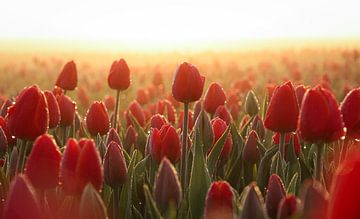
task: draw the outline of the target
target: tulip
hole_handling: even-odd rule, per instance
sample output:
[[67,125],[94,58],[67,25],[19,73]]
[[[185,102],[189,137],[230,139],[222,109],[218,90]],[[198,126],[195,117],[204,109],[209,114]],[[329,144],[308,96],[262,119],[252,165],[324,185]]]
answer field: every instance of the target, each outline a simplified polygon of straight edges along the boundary
[[34,189],[29,181],[25,175],[20,174],[15,177],[12,182],[10,188],[4,207],[3,218],[10,219],[43,219],[45,218],[41,211],[43,211],[41,208]]
[[0,126],[2,129],[6,137],[7,143],[10,147],[11,146],[16,144],[16,139],[12,136],[8,127],[8,123],[7,122],[4,118],[0,116]]
[[[189,111],[188,116],[188,132],[190,132],[193,128],[194,124],[193,119],[192,120],[193,115],[191,111]],[[178,129],[179,127],[182,131],[183,126],[184,116],[184,112],[180,112],[178,119]]]
[[18,96],[17,96],[15,104],[9,108],[7,119],[8,119],[8,126],[11,134],[18,138],[26,140],[33,140],[39,136],[47,132],[49,123],[49,113],[47,105],[46,99],[43,93],[37,85],[32,85],[34,86],[24,88]]
[[217,181],[212,183],[208,191],[205,203],[204,218],[205,219],[214,219],[218,218],[229,219],[235,218],[234,209],[234,194],[233,194],[231,186],[225,181]]
[[193,115],[194,120],[195,122],[202,109],[202,103],[201,101],[197,101],[194,106]]
[[360,88],[358,88],[350,91],[345,97],[340,107],[342,115],[343,115],[343,119],[345,126],[347,129],[346,135],[351,139],[356,138],[360,138]]
[[109,132],[108,133],[106,141],[106,146],[108,146],[112,140],[113,141],[115,142],[122,147],[122,143],[119,135],[114,128],[111,128]]
[[257,133],[255,132],[257,131],[251,130],[248,136],[244,145],[243,150],[242,156],[245,161],[251,164],[256,164],[260,159],[260,153],[257,145],[257,141],[259,140]]
[[153,160],[157,162],[158,164],[164,158],[162,157],[166,157],[174,164],[178,162],[180,158],[181,154],[181,148],[179,140],[179,137],[175,129],[170,125],[164,125],[160,130],[156,129],[151,129],[149,139],[149,150]]
[[109,131],[110,123],[108,113],[104,103],[101,101],[97,101],[93,102],[86,114],[86,115],[85,119],[87,128],[89,132],[92,136],[97,136],[97,134],[104,135]]
[[284,84],[277,87],[274,92],[269,104],[264,121],[265,127],[275,132],[279,132],[284,133],[296,131],[297,127],[297,123],[299,112],[299,108],[296,97],[294,89],[292,83],[289,81]]
[[144,105],[148,103],[148,99],[149,99],[148,95],[149,95],[147,91],[144,89],[139,89],[137,92],[136,100],[138,101],[140,105]]
[[104,102],[106,107],[108,111],[113,111],[115,107],[115,99],[114,97],[110,95],[106,95],[104,98]]
[[218,117],[225,121],[228,126],[232,120],[232,117],[230,113],[224,105],[219,105],[221,106],[218,106],[215,112],[214,117],[214,118]]
[[132,125],[131,125],[127,128],[125,138],[125,149],[129,152],[132,146],[137,147],[137,139],[138,135],[136,131]]
[[65,90],[73,90],[76,88],[77,84],[77,72],[76,65],[74,61],[70,61],[66,63],[59,75],[55,84],[57,86]]
[[260,219],[266,219],[268,218],[265,210],[263,206],[263,199],[260,190],[256,184],[257,183],[251,183],[246,189],[247,193],[245,197],[244,196],[243,210],[241,215],[241,219],[255,219],[253,218]]
[[91,184],[87,184],[81,196],[79,210],[79,219],[101,219],[108,218],[107,215],[106,208],[101,197]]
[[57,101],[59,106],[60,112],[60,126],[65,127],[72,125],[75,117],[76,105],[76,103],[69,97],[65,95],[59,95],[61,96],[57,96]]
[[108,77],[108,84],[111,89],[123,91],[129,88],[131,82],[130,77],[130,70],[125,60],[123,59],[118,60],[120,61],[114,61],[111,67]]
[[167,120],[171,123],[174,124],[176,119],[174,118],[176,117],[175,114],[176,114],[175,109],[173,105],[170,101],[166,100],[159,100],[156,107],[156,112],[162,115],[166,115],[167,116]]
[[296,85],[295,92],[296,96],[299,107],[301,107],[301,102],[302,104],[303,97],[305,93],[308,89],[308,87],[306,87],[303,85],[298,85],[297,87]]
[[272,174],[269,179],[266,196],[265,199],[266,209],[270,218],[275,219],[277,215],[278,208],[280,201],[284,198],[286,194],[283,182],[279,176],[275,174]]
[[[213,144],[209,151],[207,152],[209,153],[226,130],[227,128],[226,122],[219,118],[214,118],[211,122],[214,135],[214,139]],[[222,150],[220,154],[220,163],[223,164],[226,162],[231,152],[232,148],[232,136],[230,132],[227,137],[224,145]]]
[[213,115],[218,107],[219,106],[224,105],[226,101],[226,96],[224,91],[221,85],[215,82],[213,83],[211,83],[205,95],[204,103],[203,104],[205,111]]
[[52,136],[46,134],[38,137],[34,143],[30,154],[27,161],[26,166],[25,173],[34,186],[43,190],[56,187],[59,182],[59,176],[60,168],[61,154]]
[[154,186],[154,198],[157,205],[158,205],[162,212],[166,213],[166,210],[173,205],[174,207],[178,207],[181,201],[182,195],[182,191],[177,172],[169,160],[165,156],[161,162],[155,179]]
[[51,91],[44,91],[44,94],[46,98],[49,112],[49,127],[50,129],[54,128],[59,124],[60,120],[60,111],[58,103],[54,95]]
[[[299,141],[299,137],[297,133],[295,134],[290,133],[286,133],[285,138],[285,144],[290,144],[291,137],[293,134],[294,138],[294,147],[296,156],[299,156],[301,152],[301,146]],[[277,132],[273,137],[273,142],[278,145],[280,144],[280,133]],[[285,159],[287,162],[288,158],[287,156],[288,154],[288,147],[285,147]]]
[[120,186],[126,182],[127,176],[127,167],[123,153],[121,148],[120,145],[113,141],[108,145],[105,155],[103,167],[104,165],[104,175],[105,183],[113,188],[116,188]]
[[200,137],[204,145],[204,151],[208,151],[211,147],[213,145],[214,139],[214,134],[211,122],[209,117],[207,113],[206,113],[202,110],[197,118],[195,125],[196,129],[200,130]]
[[189,63],[185,62],[179,65],[175,73],[172,86],[172,92],[173,96],[176,100],[180,102],[185,103],[193,102],[199,100],[202,94],[205,80],[205,77],[201,76],[197,68],[193,65]]
[[156,71],[154,74],[152,82],[153,85],[158,86],[163,84],[162,73],[160,71]]
[[245,110],[247,114],[251,116],[251,117],[256,115],[258,112],[260,107],[259,106],[258,100],[255,94],[251,89],[247,94],[245,102]]
[[163,125],[167,124],[167,122],[164,116],[159,114],[156,114],[152,116],[150,120],[150,127],[152,128],[156,128],[160,130]]
[[304,219],[328,218],[327,212],[328,208],[328,202],[329,196],[322,184],[316,181],[314,181],[310,180],[305,183],[301,193],[302,200],[303,204],[303,208],[301,218]]
[[256,131],[256,132],[258,135],[259,139],[263,141],[265,137],[265,129],[262,119],[257,115],[256,115],[253,120],[252,123],[251,129]]
[[130,112],[139,124],[140,126],[144,126],[145,124],[145,117],[144,112],[142,108],[139,103],[135,100],[130,103],[126,112],[125,113],[127,127],[130,127],[128,126],[133,125],[133,123],[130,118],[129,113]]
[[293,195],[288,195],[281,200],[279,204],[277,216],[277,219],[286,219],[294,217],[294,216],[297,212],[299,203],[298,199]]

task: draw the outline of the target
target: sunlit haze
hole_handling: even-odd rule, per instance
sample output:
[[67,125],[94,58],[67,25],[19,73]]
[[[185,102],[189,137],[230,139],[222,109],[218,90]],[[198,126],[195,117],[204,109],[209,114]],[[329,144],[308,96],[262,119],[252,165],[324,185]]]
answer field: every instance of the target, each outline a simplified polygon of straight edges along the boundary
[[114,45],[137,49],[156,49],[190,47],[224,45],[228,42],[243,42],[267,40],[296,39],[355,39],[360,36],[360,16],[358,11],[360,7],[359,1],[353,0],[346,1],[340,0],[331,1],[327,0],[315,1],[311,0],[293,1],[244,1],[240,0],[228,1],[189,0],[183,1],[155,0],[146,1],[114,0],[103,1],[75,0],[50,1],[46,0],[6,0],[1,3],[0,22],[0,40],[11,41],[38,41],[76,42],[87,44],[84,42],[97,42],[101,45],[108,46]]

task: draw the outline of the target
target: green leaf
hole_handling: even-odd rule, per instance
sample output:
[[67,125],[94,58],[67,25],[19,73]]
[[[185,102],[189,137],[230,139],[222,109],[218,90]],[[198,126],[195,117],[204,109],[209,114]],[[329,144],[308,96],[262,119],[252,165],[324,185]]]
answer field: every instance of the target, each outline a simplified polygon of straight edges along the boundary
[[295,173],[291,179],[289,184],[287,188],[287,193],[297,194],[299,186],[300,186],[299,174],[297,173]]
[[152,219],[158,219],[162,218],[154,200],[153,199],[151,194],[149,190],[149,188],[146,184],[143,186],[145,197],[146,203],[146,207],[149,214],[150,212],[151,218]]
[[137,138],[137,143],[140,150],[143,155],[145,152],[145,147],[147,139],[147,136],[144,130],[130,111],[128,113],[129,117],[134,125],[135,127],[135,129],[138,135]]
[[276,145],[267,150],[267,151],[262,159],[261,158],[260,164],[258,169],[257,182],[257,183],[259,187],[262,191],[263,193],[265,190],[266,185],[267,187],[269,176],[270,178],[270,167],[272,159],[272,158],[278,150],[278,146]]
[[90,182],[84,189],[81,196],[79,212],[79,219],[98,218],[107,218],[107,215],[106,208],[100,196],[96,190],[94,188]]
[[283,159],[279,150],[274,156],[271,163],[270,170],[270,174],[275,173],[281,178],[284,180],[284,168]]

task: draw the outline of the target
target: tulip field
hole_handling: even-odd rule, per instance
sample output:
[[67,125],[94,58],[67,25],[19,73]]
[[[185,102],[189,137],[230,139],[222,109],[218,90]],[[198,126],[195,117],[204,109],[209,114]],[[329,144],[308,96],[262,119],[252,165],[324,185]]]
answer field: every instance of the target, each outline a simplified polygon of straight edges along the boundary
[[329,49],[311,48],[298,50],[243,52],[214,52],[205,54],[136,55],[84,57],[44,56],[20,56],[16,59],[5,55],[0,64],[0,218],[9,219],[158,219],[162,218],[221,219],[360,219],[360,49]]

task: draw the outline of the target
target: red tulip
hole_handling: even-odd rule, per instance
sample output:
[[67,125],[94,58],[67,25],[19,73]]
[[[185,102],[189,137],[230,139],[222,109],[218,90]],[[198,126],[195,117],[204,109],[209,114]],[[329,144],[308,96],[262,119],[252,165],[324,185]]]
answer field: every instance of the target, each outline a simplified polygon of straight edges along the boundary
[[37,137],[47,132],[49,123],[49,113],[45,96],[38,86],[34,84],[34,86],[24,88],[18,96],[17,96],[15,104],[9,108],[7,119],[8,119],[8,126],[11,134],[18,138],[29,140],[33,140]]
[[179,65],[175,73],[172,86],[172,92],[173,96],[176,100],[180,102],[185,103],[193,102],[199,100],[202,94],[205,80],[205,77],[201,76],[197,68],[193,65],[184,61],[181,65]]
[[73,90],[76,88],[77,84],[77,72],[76,65],[74,61],[68,61],[70,62],[66,63],[59,75],[55,84],[59,87],[65,90]]
[[257,145],[258,137],[258,136],[255,130],[251,130],[246,140],[245,144],[243,148],[243,154],[242,152],[243,159],[247,162],[251,164],[256,164],[260,159],[260,153]]
[[44,91],[44,94],[46,98],[49,112],[49,128],[54,128],[59,124],[60,120],[60,111],[58,103],[54,95],[51,91]]
[[[286,133],[285,138],[285,144],[290,144],[291,137],[293,134],[294,138],[294,147],[296,156],[299,156],[301,152],[301,146],[299,141],[299,137],[297,133],[295,134],[290,133]],[[273,137],[273,142],[278,145],[280,144],[280,133],[275,133],[275,135]],[[285,147],[285,160],[287,160],[287,153],[288,147]]]
[[[192,132],[191,131],[194,125],[193,116],[192,112],[190,110],[188,113],[188,132]],[[178,129],[179,127],[181,131],[182,130],[184,118],[184,113],[185,112],[181,111],[178,118]]]
[[25,174],[28,176],[33,185],[37,188],[44,189],[53,188],[57,186],[59,182],[60,163],[61,159],[61,154],[58,147],[55,142],[52,136],[46,134],[38,137],[34,143],[26,164]]
[[145,117],[144,112],[142,108],[139,103],[135,100],[130,103],[126,112],[125,113],[127,127],[128,127],[133,124],[130,118],[129,113],[130,111],[134,118],[136,119],[140,126],[144,126],[145,124]]
[[105,183],[113,188],[119,187],[120,186],[126,182],[127,176],[127,167],[123,153],[122,149],[120,147],[116,142],[112,141],[108,146],[105,154],[103,167],[104,165],[104,175]]
[[294,89],[292,83],[289,81],[284,84],[276,88],[270,101],[266,114],[264,123],[266,128],[276,132],[281,132],[283,133],[296,131],[297,127],[297,123],[299,112],[299,108],[296,97]]
[[160,130],[163,125],[167,124],[167,122],[164,116],[159,114],[156,114],[152,116],[150,120],[150,127],[152,128],[156,128]]
[[266,196],[265,199],[266,208],[269,216],[274,219],[277,215],[278,208],[280,201],[284,198],[286,194],[283,182],[279,176],[275,174],[272,174],[269,179]]
[[330,91],[323,88],[318,85],[316,88],[310,89],[306,92],[302,103],[299,122],[298,126],[300,135],[303,140],[313,143],[321,141],[324,142],[329,142],[337,140],[344,135],[344,127],[341,114],[334,96]]
[[193,114],[194,122],[197,120],[198,116],[200,113],[202,109],[202,103],[200,100],[196,102],[194,106],[194,111],[193,109],[194,113]]
[[10,219],[41,219],[45,218],[43,214],[35,191],[31,184],[25,175],[20,174],[15,177],[12,182],[10,188],[4,207],[3,218]]
[[61,96],[57,96],[57,101],[59,106],[60,112],[60,126],[64,127],[72,125],[75,117],[76,105],[76,103],[69,97],[65,95],[59,95]]
[[104,99],[104,102],[106,107],[108,111],[113,111],[115,108],[116,101],[114,97],[110,95],[106,95]]
[[214,116],[215,117],[213,118],[218,117],[225,121],[228,126],[232,120],[232,117],[230,113],[224,105],[219,105],[221,106],[218,106],[215,112]]
[[305,182],[301,193],[303,205],[302,217],[301,218],[305,219],[309,219],[328,218],[327,211],[328,213],[328,202],[329,196],[327,192],[320,182],[310,180],[306,182]]
[[203,104],[205,111],[211,114],[214,114],[218,106],[224,105],[226,101],[226,96],[224,91],[221,85],[215,82],[214,82],[212,83],[211,83],[205,95],[204,103]]
[[343,119],[345,126],[347,129],[347,136],[351,138],[360,138],[360,88],[358,88],[350,91],[346,96],[340,106],[342,115],[343,115]]
[[112,140],[113,141],[115,142],[122,147],[122,143],[119,135],[115,129],[113,128],[112,127],[108,133],[106,141],[106,146],[108,146]]
[[277,216],[277,219],[287,219],[292,217],[297,213],[298,209],[299,202],[297,198],[293,195],[288,195],[281,200],[279,204]]
[[255,219],[253,218],[260,219],[267,219],[268,217],[265,210],[263,206],[263,198],[260,190],[256,184],[255,182],[254,182],[247,186],[247,191],[248,191],[244,199],[243,208],[243,210],[241,214],[241,218],[244,219]]
[[140,105],[144,105],[148,103],[149,98],[148,95],[149,95],[147,91],[144,89],[139,89],[137,92],[136,100],[138,101]]
[[212,183],[208,191],[205,203],[204,218],[205,219],[214,219],[218,218],[229,219],[235,218],[234,209],[234,195],[232,191],[231,186],[225,181],[217,181]]
[[108,113],[104,103],[101,101],[96,101],[94,102],[93,102],[86,114],[86,115],[85,119],[87,128],[89,132],[92,136],[96,136],[97,134],[104,135],[108,132],[110,127],[110,123]]
[[[211,122],[214,135],[214,139],[213,144],[208,152],[209,154],[215,144],[223,134],[226,131],[227,127],[226,122],[219,118],[214,118]],[[225,144],[220,154],[220,163],[223,164],[226,162],[231,152],[232,148],[232,137],[231,133],[229,133],[226,139]]]
[[121,91],[125,90],[129,87],[131,82],[130,77],[130,70],[125,60],[123,59],[118,60],[120,61],[114,61],[111,67],[108,78],[108,84],[111,89],[119,90]]
[[12,136],[8,127],[8,123],[7,122],[4,118],[0,116],[0,126],[4,132],[5,135],[7,140],[8,145],[11,146],[16,144],[16,139]]
[[304,85],[298,85],[297,87],[296,85],[295,92],[297,99],[299,107],[301,106],[302,100],[304,95],[308,88],[309,87],[305,87]]
[[156,129],[151,129],[150,135],[149,138],[149,145],[150,153],[154,161],[155,160],[159,164],[163,157],[166,157],[174,164],[178,162],[180,158],[181,152],[181,146],[179,141],[179,137],[175,129],[170,125],[164,125],[160,130]]
[[125,148],[127,151],[131,151],[130,150],[133,145],[136,149],[137,147],[137,137],[138,135],[136,131],[132,125],[128,126],[128,127],[126,131],[125,140]]

